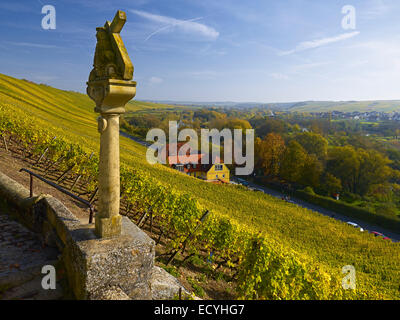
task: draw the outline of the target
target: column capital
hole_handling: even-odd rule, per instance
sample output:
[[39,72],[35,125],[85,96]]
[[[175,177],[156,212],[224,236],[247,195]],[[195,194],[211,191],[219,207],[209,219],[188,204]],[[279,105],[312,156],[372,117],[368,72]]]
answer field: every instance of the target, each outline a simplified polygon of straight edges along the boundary
[[87,93],[91,99],[95,101],[96,105],[94,111],[105,115],[108,114],[121,114],[125,113],[125,107],[126,103],[130,101],[136,94],[136,82],[132,81],[115,79],[105,79],[103,80],[95,80],[87,82]]

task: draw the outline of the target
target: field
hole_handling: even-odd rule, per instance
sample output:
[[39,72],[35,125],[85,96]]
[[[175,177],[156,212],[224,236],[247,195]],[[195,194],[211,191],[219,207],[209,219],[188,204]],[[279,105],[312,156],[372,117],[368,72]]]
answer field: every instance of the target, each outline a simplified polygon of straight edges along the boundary
[[[200,206],[212,210],[216,216],[228,218],[236,223],[247,232],[255,234],[260,231],[271,244],[276,244],[296,253],[296,255],[305,261],[312,261],[326,269],[332,277],[342,277],[341,270],[344,265],[354,265],[357,272],[357,285],[364,296],[372,298],[398,299],[400,295],[400,249],[399,244],[388,242],[360,232],[340,222],[263,194],[246,190],[240,187],[208,184],[195,178],[189,177],[160,165],[149,165],[145,159],[145,148],[129,139],[121,137],[121,163],[125,166],[141,170],[153,180],[196,199]],[[98,136],[96,119],[98,115],[93,112],[94,105],[88,97],[80,93],[62,91],[54,88],[12,78],[4,75],[0,75],[0,106],[8,116],[24,117],[39,126],[51,131],[54,135],[80,145],[87,152],[98,152]],[[149,103],[133,102],[126,108],[132,112],[147,109],[164,109],[172,106]]]
[[[263,109],[280,111],[301,112],[330,112],[334,111],[349,112],[355,112],[353,111],[364,112],[374,111],[381,112],[390,112],[399,111],[400,107],[400,100],[373,100],[369,101],[313,101],[291,102],[274,103],[252,102],[243,102],[239,103],[231,102],[206,102],[202,103],[188,102],[186,104],[191,106],[218,107],[222,107],[244,109],[258,108]],[[179,102],[169,102],[175,104],[179,104]]]
[[316,101],[304,102],[297,103],[293,105],[287,109],[288,111],[307,112],[328,112],[332,111],[351,112],[355,111],[364,112],[372,111],[385,112],[399,111],[400,105],[400,100],[381,100],[379,101],[343,101],[337,102],[333,101],[323,102]]

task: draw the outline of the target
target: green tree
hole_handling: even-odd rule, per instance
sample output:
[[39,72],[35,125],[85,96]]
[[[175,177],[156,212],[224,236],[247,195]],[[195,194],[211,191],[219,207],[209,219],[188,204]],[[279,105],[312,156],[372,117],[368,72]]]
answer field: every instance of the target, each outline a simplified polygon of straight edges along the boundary
[[332,148],[329,153],[329,158],[327,166],[328,172],[339,178],[342,182],[343,188],[347,191],[363,195],[367,193],[372,185],[385,183],[389,178],[393,176],[393,170],[387,165],[391,162],[389,159],[377,151],[373,150],[367,150],[360,148],[356,150],[354,147],[350,146]]
[[341,180],[330,173],[326,173],[323,179],[323,189],[330,195],[333,193],[340,192],[342,189],[342,184]]
[[321,161],[319,161],[315,154],[310,154],[312,155],[307,155],[307,157],[302,170],[302,174],[301,178],[299,182],[304,185],[308,186],[317,187],[320,185],[320,178],[323,171],[323,167]]
[[346,146],[344,147],[337,147],[331,148],[328,155],[327,170],[330,173],[341,180],[344,190],[351,192],[354,192],[356,188],[356,183],[359,172],[360,165],[359,158],[355,149],[351,146]]
[[325,159],[327,154],[328,144],[327,140],[324,137],[317,133],[311,132],[304,132],[296,135],[294,139],[296,141],[306,150],[308,154],[314,154],[316,155],[318,159]]
[[280,176],[286,180],[293,182],[299,182],[303,175],[303,169],[306,163],[308,156],[306,152],[302,146],[296,141],[292,140],[289,144],[284,153],[281,165]]
[[256,146],[258,154],[257,162],[262,169],[265,175],[270,176],[278,176],[282,157],[285,149],[285,143],[280,134],[270,133],[262,140],[256,140]]
[[388,166],[390,160],[379,152],[374,150],[370,150],[358,149],[357,151],[360,164],[359,170],[356,182],[356,193],[363,195],[367,193],[372,185],[377,184],[382,184],[386,182],[392,174],[392,170]]

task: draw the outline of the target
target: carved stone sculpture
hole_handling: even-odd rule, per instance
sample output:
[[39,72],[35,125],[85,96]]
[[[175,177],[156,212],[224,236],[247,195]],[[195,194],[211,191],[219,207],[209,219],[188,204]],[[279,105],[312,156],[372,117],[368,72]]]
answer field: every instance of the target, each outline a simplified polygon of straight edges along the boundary
[[99,185],[99,199],[98,212],[95,219],[95,229],[98,236],[103,237],[110,237],[119,235],[121,231],[121,218],[119,214],[120,198],[120,176],[119,153],[119,116],[125,112],[125,104],[136,95],[136,82],[132,81],[134,68],[119,33],[126,22],[126,14],[119,10],[111,24],[108,20],[103,27],[97,28],[97,42],[94,59],[94,64],[87,83],[87,95],[96,102],[95,112],[99,112],[98,123],[98,129],[101,135],[100,142]]

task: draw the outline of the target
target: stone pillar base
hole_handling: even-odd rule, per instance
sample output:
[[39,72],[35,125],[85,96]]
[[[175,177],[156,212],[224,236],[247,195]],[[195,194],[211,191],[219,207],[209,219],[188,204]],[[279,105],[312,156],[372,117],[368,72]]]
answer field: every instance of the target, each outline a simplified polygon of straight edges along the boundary
[[68,238],[63,253],[63,260],[67,273],[69,283],[77,299],[99,300],[107,298],[110,292],[118,290],[121,297],[137,300],[148,300],[152,299],[151,288],[151,278],[155,255],[155,242],[126,217],[121,217],[121,235],[107,239],[96,239],[91,225],[80,225],[73,229],[68,231]]
[[115,215],[110,218],[106,218],[96,217],[95,222],[95,231],[96,235],[102,238],[108,238],[117,236],[121,234],[121,226],[122,216],[120,215]]

